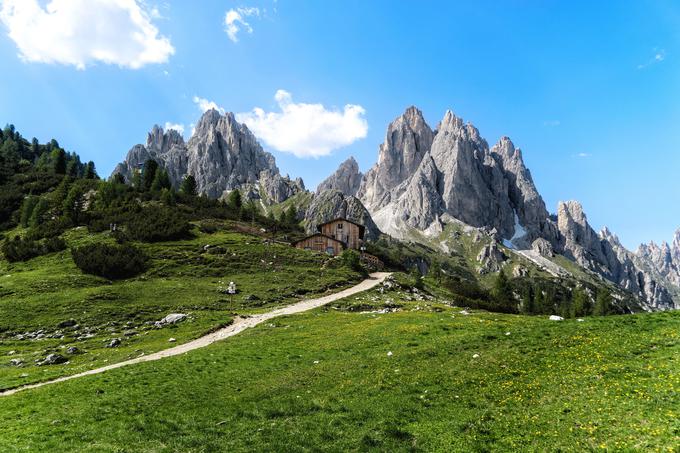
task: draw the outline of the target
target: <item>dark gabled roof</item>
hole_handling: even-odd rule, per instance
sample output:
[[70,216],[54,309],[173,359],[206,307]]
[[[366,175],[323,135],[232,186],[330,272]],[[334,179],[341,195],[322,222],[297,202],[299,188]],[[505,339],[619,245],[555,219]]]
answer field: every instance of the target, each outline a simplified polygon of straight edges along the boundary
[[308,239],[319,236],[324,237],[332,241],[337,242],[341,244],[345,247],[347,246],[344,242],[321,233],[315,233],[301,239],[297,241],[295,241],[290,245],[295,245]]
[[326,222],[321,223],[317,226],[317,230],[320,231],[322,230],[322,226],[339,221],[344,221],[355,225],[359,227],[359,232],[360,238],[363,238],[365,231],[365,226],[363,225],[343,217],[339,217],[333,219]]

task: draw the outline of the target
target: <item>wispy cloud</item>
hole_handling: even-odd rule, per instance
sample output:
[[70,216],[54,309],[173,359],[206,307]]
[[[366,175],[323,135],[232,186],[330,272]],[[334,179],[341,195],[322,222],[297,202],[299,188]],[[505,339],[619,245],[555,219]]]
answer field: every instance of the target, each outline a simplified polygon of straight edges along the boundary
[[664,61],[666,57],[666,53],[665,49],[654,48],[653,50],[654,56],[646,62],[637,66],[638,70],[646,68],[650,66]]
[[26,62],[53,63],[72,65],[81,70],[94,63],[114,64],[125,68],[138,69],[148,64],[165,63],[175,50],[169,39],[159,34],[159,30],[152,22],[159,14],[157,9],[147,10],[141,0],[50,0],[46,2],[35,0],[2,0],[0,4],[0,19],[7,28],[9,36],[18,47],[20,58]]
[[290,93],[284,90],[278,90],[274,96],[281,110],[277,112],[266,112],[261,108],[256,108],[249,112],[236,114],[237,120],[246,124],[256,136],[276,150],[291,153],[298,157],[319,157],[328,155],[334,150],[348,145],[367,136],[368,124],[364,117],[365,111],[361,105],[346,104],[343,109],[327,108],[321,104],[294,103]]
[[580,158],[588,158],[592,156],[592,154],[590,153],[585,152],[581,152],[574,155],[573,156],[573,157]]
[[207,99],[196,96],[194,96],[192,100],[198,107],[203,113],[211,109],[214,109],[223,114],[225,113],[225,109],[221,107],[216,103]]
[[245,18],[252,17],[260,18],[260,9],[256,7],[238,7],[240,8],[231,9],[226,12],[225,19],[225,30],[230,40],[235,43],[238,42],[238,33],[242,30],[250,34],[253,32],[253,28]]
[[560,125],[562,123],[558,120],[547,120],[543,122],[543,126],[548,127],[556,127]]

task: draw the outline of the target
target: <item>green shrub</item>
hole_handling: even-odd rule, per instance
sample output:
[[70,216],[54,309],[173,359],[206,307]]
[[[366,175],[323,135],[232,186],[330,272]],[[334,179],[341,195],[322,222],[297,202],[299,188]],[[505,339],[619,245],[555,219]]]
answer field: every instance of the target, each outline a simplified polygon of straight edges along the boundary
[[30,239],[23,239],[16,235],[13,239],[6,239],[3,244],[2,249],[3,254],[9,262],[26,261],[35,257],[63,250],[67,247],[64,240],[58,237],[53,237],[43,241],[37,241]]
[[341,259],[344,265],[350,269],[357,272],[364,273],[366,272],[362,265],[361,265],[359,253],[355,250],[349,249],[345,249],[341,255]]
[[155,242],[182,239],[190,236],[190,232],[191,226],[185,218],[178,211],[161,207],[150,207],[142,210],[140,214],[133,217],[127,222],[127,231],[130,236],[135,239],[146,242]]
[[93,244],[71,249],[73,259],[76,265],[85,273],[101,276],[110,279],[122,279],[135,276],[145,271],[147,267],[148,258],[144,252],[134,246],[128,245]]

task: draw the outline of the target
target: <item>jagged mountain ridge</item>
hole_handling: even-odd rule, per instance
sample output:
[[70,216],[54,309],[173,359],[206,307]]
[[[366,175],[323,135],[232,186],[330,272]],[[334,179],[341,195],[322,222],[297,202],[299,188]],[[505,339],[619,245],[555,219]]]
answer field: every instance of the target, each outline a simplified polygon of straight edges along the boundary
[[[431,234],[441,233],[445,224],[453,220],[490,231],[492,235],[512,248],[529,249],[537,240],[549,243],[552,249],[636,295],[651,309],[668,309],[676,306],[662,280],[652,272],[646,271],[635,254],[625,249],[614,235],[605,229],[599,236],[590,226],[580,204],[573,201],[559,204],[557,217],[549,213],[523,161],[521,150],[507,137],[503,137],[491,149],[474,126],[448,111],[435,130],[430,129],[417,107],[410,107],[388,126],[384,142],[380,145],[378,161],[364,176],[357,193],[381,230],[397,237],[407,237],[411,228]],[[332,178],[332,186],[338,188],[345,184],[337,176],[347,172],[338,170]]]
[[[521,150],[506,136],[490,148],[475,127],[448,111],[434,130],[428,126],[420,110],[411,106],[388,126],[385,141],[380,145],[377,163],[363,175],[353,157],[342,163],[336,172],[319,185],[311,201],[303,210],[306,227],[343,215],[367,225],[370,237],[375,238],[383,231],[402,239],[412,228],[430,235],[442,232],[447,223],[454,221],[477,228],[509,247],[528,250],[539,241],[540,248],[549,248],[638,296],[651,309],[675,308],[666,286],[677,284],[671,272],[655,272],[656,268],[666,255],[650,246],[646,257],[641,257],[626,250],[614,235],[605,230],[599,236],[589,225],[581,206],[576,202],[560,203],[557,215],[550,215],[523,161]],[[153,159],[166,169],[175,188],[188,173],[196,178],[199,192],[218,199],[233,189],[240,189],[247,198],[265,198],[267,204],[280,203],[300,193],[308,193],[301,179],[292,180],[281,175],[271,154],[263,150],[254,135],[230,113],[223,115],[210,109],[200,119],[190,140],[186,144],[179,133],[155,126],[148,135],[146,145],[135,145],[114,171],[131,180],[133,172],[148,159]]]
[[198,191],[212,198],[220,198],[233,189],[244,189],[250,192],[252,197],[257,195],[265,196],[273,202],[281,202],[294,194],[304,190],[304,184],[301,179],[294,180],[281,176],[273,156],[264,150],[247,126],[236,121],[233,112],[222,115],[214,109],[205,112],[197,123],[194,133],[187,144],[176,130],[163,131],[162,127],[155,125],[147,137],[146,145],[136,144],[128,153],[125,160],[114,168],[113,174],[120,173],[128,181],[132,180],[133,173],[149,159],[155,160],[168,171],[172,185],[177,189],[186,175],[193,175],[196,180]]

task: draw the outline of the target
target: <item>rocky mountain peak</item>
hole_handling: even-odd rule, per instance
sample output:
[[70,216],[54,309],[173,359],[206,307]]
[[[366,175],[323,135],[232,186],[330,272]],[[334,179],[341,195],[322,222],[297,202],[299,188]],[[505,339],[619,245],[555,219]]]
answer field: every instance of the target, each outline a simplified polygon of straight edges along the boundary
[[153,159],[167,170],[173,186],[177,189],[185,176],[191,174],[196,179],[198,191],[212,198],[219,198],[234,189],[249,189],[257,186],[262,178],[264,191],[254,190],[253,195],[268,196],[272,201],[279,202],[305,188],[301,180],[292,181],[288,178],[281,177],[273,156],[263,150],[256,138],[246,126],[236,121],[234,114],[230,112],[223,115],[215,109],[210,109],[203,114],[197,123],[194,133],[187,144],[176,130],[165,131],[159,126],[154,126],[148,135],[146,145],[135,145],[129,152],[124,162],[117,166],[113,173],[121,173],[129,182],[134,171],[142,166],[146,160]]
[[359,189],[362,181],[363,175],[359,170],[359,166],[354,157],[350,157],[342,163],[341,163],[337,170],[325,180],[317,186],[317,194],[318,194],[326,190],[338,190],[347,195],[355,195]]

